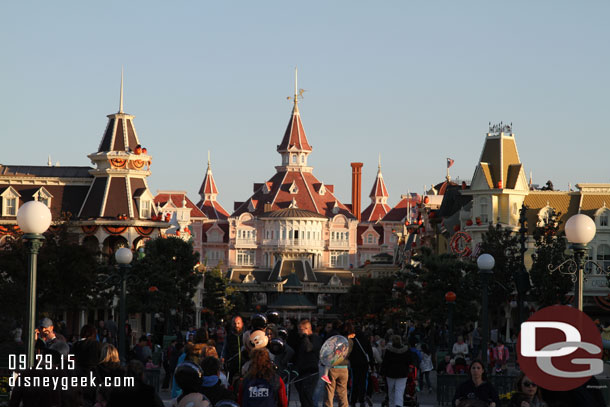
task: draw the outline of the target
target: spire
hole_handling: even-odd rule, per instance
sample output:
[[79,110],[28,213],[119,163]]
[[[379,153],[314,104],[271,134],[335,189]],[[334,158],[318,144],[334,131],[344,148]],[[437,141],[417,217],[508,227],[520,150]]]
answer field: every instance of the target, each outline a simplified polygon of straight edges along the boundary
[[374,203],[377,198],[387,198],[389,195],[387,191],[381,170],[380,155],[379,157],[378,170],[376,178],[373,187],[369,196]]
[[121,72],[121,76],[120,95],[120,102],[119,109],[118,113],[123,113],[123,68],[122,66]]
[[293,166],[303,167],[307,165],[307,157],[313,148],[309,145],[301,120],[300,114],[298,108],[298,99],[301,97],[304,90],[298,88],[298,71],[295,67],[295,85],[293,100],[293,107],[292,114],[287,127],[283,138],[281,144],[277,146],[277,150],[282,156],[282,166],[288,165]]
[[47,166],[51,167],[52,165],[51,155],[48,155],[48,159]]
[[210,153],[208,150],[208,165],[206,173],[201,187],[199,191],[201,197],[203,201],[208,200],[215,201],[217,196],[218,192],[211,169]]

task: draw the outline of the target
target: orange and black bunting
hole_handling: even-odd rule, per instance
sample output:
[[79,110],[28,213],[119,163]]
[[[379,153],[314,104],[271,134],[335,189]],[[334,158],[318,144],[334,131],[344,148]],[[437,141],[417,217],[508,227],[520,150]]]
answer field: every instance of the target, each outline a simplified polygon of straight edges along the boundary
[[153,232],[154,228],[152,227],[144,227],[136,226],[135,229],[138,234],[142,236],[148,236]]
[[123,233],[127,228],[127,226],[105,226],[103,227],[106,232],[112,235],[119,235]]

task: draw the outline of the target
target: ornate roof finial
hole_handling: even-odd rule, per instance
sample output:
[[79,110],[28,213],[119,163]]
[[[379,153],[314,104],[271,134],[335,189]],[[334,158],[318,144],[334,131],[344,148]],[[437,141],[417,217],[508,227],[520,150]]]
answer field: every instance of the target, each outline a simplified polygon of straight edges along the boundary
[[123,113],[123,67],[122,65],[121,73],[121,77],[120,94],[120,99],[119,112],[117,113]]
[[379,172],[381,168],[381,155],[382,154],[378,153],[378,168]]
[[208,150],[208,159],[207,166],[208,164],[208,168],[209,170],[211,166],[210,155],[210,150]]
[[299,68],[295,67],[295,82],[294,99],[294,103],[296,107],[298,100],[298,69]]

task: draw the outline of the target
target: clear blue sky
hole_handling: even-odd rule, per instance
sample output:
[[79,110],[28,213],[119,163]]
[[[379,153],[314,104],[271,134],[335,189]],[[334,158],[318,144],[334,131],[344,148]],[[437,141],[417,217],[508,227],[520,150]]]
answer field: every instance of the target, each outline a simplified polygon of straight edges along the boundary
[[195,202],[210,150],[221,203],[231,212],[234,200],[243,201],[252,193],[252,182],[263,182],[273,175],[280,158],[275,149],[281,140],[292,107],[285,97],[292,93],[294,66],[299,67],[299,87],[307,89],[300,108],[307,136],[314,149],[310,159],[316,177],[333,185],[341,201],[350,203],[350,161],[364,161],[363,190],[367,195],[375,176],[379,152],[392,206],[406,190],[417,191],[444,178],[446,156],[456,159],[451,175],[470,180],[478,160],[489,122],[512,122],[524,168],[541,185],[549,179],[564,190],[570,182],[610,182],[610,129],[604,124],[610,115],[610,2],[604,1],[322,1],[299,2],[285,1],[143,1],[3,2],[0,6],[0,42],[2,53],[0,68],[0,164],[46,165],[48,155],[63,165],[91,165],[86,155],[96,151],[109,114],[117,111],[121,65],[125,66],[125,111],[136,115],[135,124],[142,143],[153,157],[151,188],[186,190]]

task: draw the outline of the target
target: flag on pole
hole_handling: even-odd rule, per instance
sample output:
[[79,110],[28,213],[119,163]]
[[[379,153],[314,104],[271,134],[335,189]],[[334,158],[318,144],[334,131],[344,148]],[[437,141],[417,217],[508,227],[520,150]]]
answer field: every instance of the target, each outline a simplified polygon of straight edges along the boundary
[[450,158],[447,158],[447,168],[449,168],[454,164],[454,160]]

